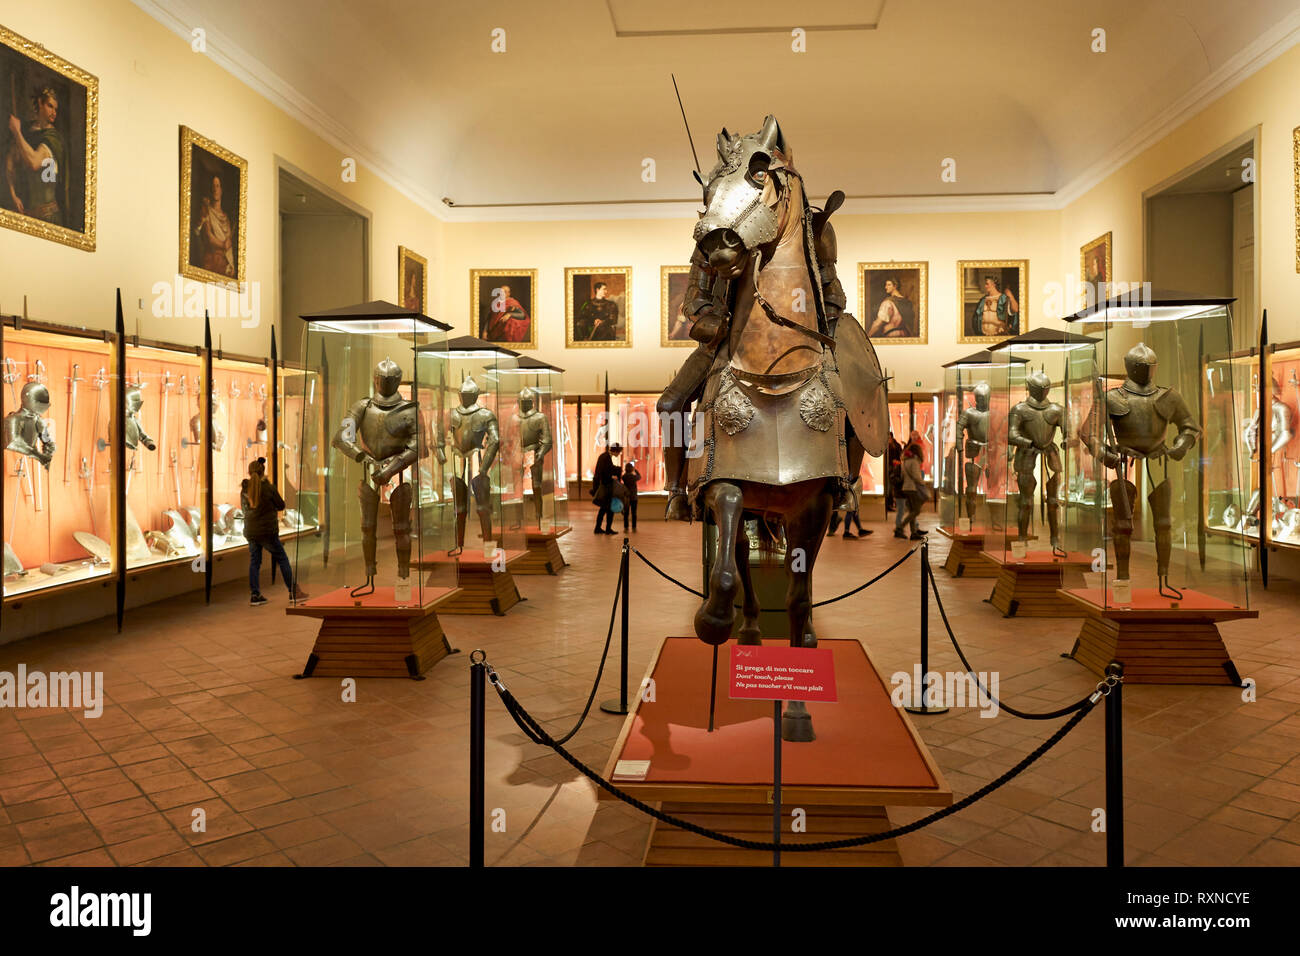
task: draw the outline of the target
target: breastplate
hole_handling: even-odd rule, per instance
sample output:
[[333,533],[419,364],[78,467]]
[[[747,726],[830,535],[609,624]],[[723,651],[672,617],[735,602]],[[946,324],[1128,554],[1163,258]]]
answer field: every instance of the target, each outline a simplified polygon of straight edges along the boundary
[[4,420],[4,428],[5,448],[25,455],[35,455],[37,438],[42,434],[41,420],[23,410],[8,414]]
[[1159,453],[1163,450],[1169,426],[1169,419],[1159,410],[1158,401],[1163,390],[1144,395],[1117,388],[1107,393],[1107,408],[1116,442],[1122,450],[1142,456]]
[[964,426],[968,440],[986,444],[988,440],[989,411],[970,408],[963,412]]
[[540,412],[535,411],[520,417],[518,421],[521,447],[525,450],[535,449],[542,443],[544,434],[545,418]]
[[481,448],[485,441],[488,429],[494,419],[494,415],[488,410],[476,404],[470,408],[458,407],[451,411],[450,418],[453,449],[461,455],[467,455]]
[[125,421],[124,434],[125,443],[127,447],[134,450],[138,447],[141,432],[141,428],[138,421],[134,415],[128,415]]
[[1060,405],[1049,403],[1040,408],[1028,402],[1019,403],[1015,410],[1020,420],[1020,431],[1033,442],[1035,449],[1044,450],[1052,442],[1063,411]]
[[407,401],[386,408],[370,402],[362,413],[357,429],[360,442],[369,454],[379,462],[406,451],[415,432],[415,403]]

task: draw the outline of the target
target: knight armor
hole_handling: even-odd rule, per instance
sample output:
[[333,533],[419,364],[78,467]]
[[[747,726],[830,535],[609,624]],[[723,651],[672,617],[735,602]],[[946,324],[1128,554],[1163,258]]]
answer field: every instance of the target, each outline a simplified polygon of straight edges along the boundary
[[458,554],[463,550],[470,494],[474,499],[483,541],[494,541],[492,531],[490,472],[500,447],[500,437],[497,417],[492,411],[478,404],[480,389],[471,377],[467,377],[460,388],[460,405],[449,413],[449,427],[453,461],[452,487],[456,516],[456,545],[451,554]]
[[1026,383],[1029,396],[1011,409],[1008,421],[1008,442],[1015,450],[1013,465],[1018,487],[1018,531],[1020,539],[1028,539],[1037,482],[1036,470],[1040,456],[1044,460],[1048,474],[1045,491],[1045,499],[1051,544],[1054,553],[1060,553],[1059,530],[1059,490],[1062,467],[1056,436],[1064,421],[1064,407],[1049,400],[1050,380],[1042,370],[1030,372]]
[[387,357],[376,365],[373,378],[373,394],[352,406],[333,438],[332,445],[364,466],[358,490],[360,504],[363,555],[368,580],[376,575],[376,528],[381,489],[397,478],[397,485],[389,492],[389,505],[397,562],[397,577],[402,580],[409,577],[411,546],[411,512],[413,489],[405,474],[425,453],[419,440],[420,418],[417,403],[402,396],[399,389],[403,370]]
[[[221,408],[218,392],[214,384],[211,391],[212,399],[212,410],[210,424],[210,445],[213,450],[220,452],[224,446],[226,436],[218,421],[219,412]],[[199,399],[199,411],[190,420],[190,427],[191,439],[196,445],[202,438],[202,397],[196,384],[196,393]]]
[[547,417],[535,408],[536,392],[530,387],[525,387],[518,395],[519,411],[516,423],[522,451],[526,453],[532,450],[533,454],[530,470],[535,515],[540,524],[543,512],[543,499],[544,459],[553,449],[553,441]]
[[967,517],[973,520],[978,502],[978,492],[985,465],[983,458],[988,443],[990,416],[990,386],[983,382],[976,385],[972,390],[975,400],[975,406],[964,408],[957,420],[957,434],[960,439],[964,435],[964,472],[965,482],[964,495]]
[[[1270,454],[1276,454],[1290,442],[1293,436],[1291,425],[1291,409],[1275,395],[1281,390],[1278,382],[1275,378],[1272,383],[1273,393],[1270,404]],[[1254,415],[1244,428],[1242,434],[1243,441],[1253,459],[1259,455],[1259,436],[1261,421],[1260,411],[1257,407]]]
[[48,470],[56,448],[54,433],[45,417],[50,407],[50,397],[48,387],[40,382],[30,382],[23,387],[20,396],[19,407],[4,418],[5,448],[36,460]]
[[[1177,390],[1153,383],[1158,356],[1142,342],[1125,354],[1126,379],[1121,385],[1106,391],[1104,401],[1106,418],[1104,438],[1094,422],[1095,406],[1085,424],[1082,439],[1089,452],[1098,457],[1105,466],[1116,470],[1117,477],[1110,485],[1117,579],[1129,580],[1134,504],[1138,487],[1127,478],[1130,461],[1149,460],[1164,466],[1165,475],[1148,493],[1154,523],[1159,589],[1164,596],[1181,597],[1181,592],[1167,584],[1172,548],[1172,487],[1167,478],[1168,458],[1180,462],[1199,439],[1200,431],[1189,407]],[[1170,427],[1177,429],[1173,443],[1166,444]],[[1147,481],[1153,482],[1152,468],[1147,468]]]
[[141,443],[150,451],[156,450],[156,444],[153,440],[145,431],[138,416],[143,404],[143,397],[141,389],[136,386],[129,386],[126,393],[126,414],[124,432],[125,445],[134,451]]

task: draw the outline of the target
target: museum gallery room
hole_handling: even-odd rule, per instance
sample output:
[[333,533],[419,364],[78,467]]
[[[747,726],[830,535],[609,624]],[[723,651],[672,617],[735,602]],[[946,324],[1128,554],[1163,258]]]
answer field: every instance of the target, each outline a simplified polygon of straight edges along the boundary
[[1187,0],[821,0],[805,4],[614,0],[308,3],[304,0],[53,0],[6,5],[0,21],[0,324],[4,565],[0,636],[0,866],[318,867],[1231,867],[1245,875],[1300,863],[1300,4]]

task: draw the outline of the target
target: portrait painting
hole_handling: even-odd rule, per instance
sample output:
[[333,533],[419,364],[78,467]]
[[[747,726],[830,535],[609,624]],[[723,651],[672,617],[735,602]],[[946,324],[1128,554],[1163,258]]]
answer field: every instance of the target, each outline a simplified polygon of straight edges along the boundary
[[903,345],[924,344],[928,343],[928,262],[867,262],[858,264],[858,296],[861,322],[873,344],[894,344]]
[[239,283],[245,280],[245,246],[247,219],[247,161],[186,127],[181,127],[180,256],[181,275],[204,282]]
[[683,312],[687,290],[690,270],[690,266],[661,266],[661,345],[667,347],[694,347],[697,343],[689,336],[690,322]]
[[471,274],[471,313],[474,331],[482,339],[507,346],[516,350],[537,348],[536,304],[537,286],[537,269],[472,269]]
[[994,344],[1029,330],[1027,294],[1028,282],[1028,260],[964,260],[957,263],[958,287],[962,309],[959,321],[958,343]]
[[0,133],[0,151],[4,152],[0,172],[0,226],[88,251],[95,250],[98,79],[31,41],[0,26],[0,89],[5,97],[4,126]]
[[398,251],[398,286],[402,307],[426,315],[427,297],[427,259],[400,245]]
[[1112,233],[1108,232],[1080,248],[1080,277],[1085,286],[1086,306],[1107,299],[1109,284],[1113,281],[1112,270]]
[[584,267],[565,269],[566,295],[566,347],[631,347],[630,297],[631,267]]

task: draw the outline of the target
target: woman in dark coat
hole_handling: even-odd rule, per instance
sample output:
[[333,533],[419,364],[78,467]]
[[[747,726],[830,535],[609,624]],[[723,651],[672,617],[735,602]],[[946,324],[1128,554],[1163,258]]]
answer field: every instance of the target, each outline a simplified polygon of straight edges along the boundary
[[287,555],[279,538],[278,512],[285,510],[285,503],[273,484],[265,478],[265,458],[259,458],[249,465],[249,477],[241,482],[241,505],[243,516],[243,533],[248,544],[250,560],[249,568],[250,604],[256,606],[268,604],[268,600],[260,591],[259,584],[263,547],[269,552],[294,600],[302,600],[307,597],[296,585]]

